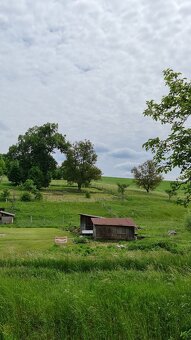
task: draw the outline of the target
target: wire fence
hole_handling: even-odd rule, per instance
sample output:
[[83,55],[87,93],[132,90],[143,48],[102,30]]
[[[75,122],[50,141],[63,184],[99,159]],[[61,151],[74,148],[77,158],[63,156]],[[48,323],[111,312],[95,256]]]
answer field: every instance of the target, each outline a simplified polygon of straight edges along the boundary
[[37,217],[39,216],[27,215],[29,216],[21,217],[16,217],[14,220],[14,221],[13,225],[17,227],[57,227],[65,229],[72,227],[76,227],[79,226],[79,221],[76,220],[78,219],[75,219],[63,216],[55,217],[49,217],[45,216]]

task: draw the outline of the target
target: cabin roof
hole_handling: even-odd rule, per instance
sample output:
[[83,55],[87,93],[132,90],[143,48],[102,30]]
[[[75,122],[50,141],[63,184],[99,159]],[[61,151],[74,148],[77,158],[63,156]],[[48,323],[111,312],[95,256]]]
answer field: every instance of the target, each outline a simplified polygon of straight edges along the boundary
[[81,213],[78,215],[82,216],[96,218],[102,218],[104,217],[93,215],[87,214],[83,214]]
[[92,223],[96,226],[116,226],[122,227],[120,226],[129,227],[137,227],[135,223],[132,219],[128,218],[92,218]]
[[16,215],[11,213],[10,213],[3,210],[0,210],[0,213],[3,215],[11,216],[14,217]]

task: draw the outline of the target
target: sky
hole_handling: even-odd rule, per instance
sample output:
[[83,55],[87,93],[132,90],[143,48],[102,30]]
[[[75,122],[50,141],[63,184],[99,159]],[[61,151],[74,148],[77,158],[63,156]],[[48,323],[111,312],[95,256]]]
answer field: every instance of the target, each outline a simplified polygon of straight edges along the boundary
[[[15,144],[19,136],[35,125],[39,126],[48,122],[58,123],[60,132],[71,142],[88,139],[93,143],[98,156],[98,165],[105,176],[130,177],[132,168],[153,157],[142,148],[142,144],[150,138],[159,136],[164,139],[170,129],[143,115],[147,100],[159,101],[166,92],[163,79],[163,70],[169,68],[182,73],[186,78],[190,78],[191,34],[191,1],[184,0],[83,0],[0,0],[0,148],[0,153],[6,153],[10,145]],[[57,154],[57,159],[60,163],[65,156]],[[175,172],[167,176],[174,179]]]

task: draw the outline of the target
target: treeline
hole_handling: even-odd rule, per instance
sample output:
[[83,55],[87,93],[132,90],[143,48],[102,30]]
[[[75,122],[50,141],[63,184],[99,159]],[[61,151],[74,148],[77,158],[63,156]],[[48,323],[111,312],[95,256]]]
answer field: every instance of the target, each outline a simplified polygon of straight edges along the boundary
[[[43,187],[48,187],[52,179],[66,179],[67,181],[77,183],[79,191],[83,185],[88,186],[92,180],[98,180],[101,176],[101,170],[96,166],[97,156],[92,143],[88,140],[81,141],[73,143],[73,144],[66,140],[66,136],[58,132],[58,124],[52,123],[47,123],[41,126],[35,126],[31,128],[23,135],[19,135],[17,144],[10,146],[8,153],[0,156],[0,177],[7,174],[9,181],[16,185],[24,184],[29,179],[32,181],[37,189],[41,189]],[[60,167],[54,157],[56,150],[59,150],[63,155],[63,162]]]

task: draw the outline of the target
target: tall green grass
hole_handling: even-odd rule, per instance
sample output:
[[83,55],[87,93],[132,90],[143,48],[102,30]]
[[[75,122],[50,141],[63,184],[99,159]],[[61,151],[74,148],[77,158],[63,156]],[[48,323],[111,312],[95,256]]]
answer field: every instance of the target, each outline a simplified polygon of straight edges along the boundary
[[93,339],[136,339],[157,339],[180,339],[182,334],[191,330],[191,292],[190,288],[191,280],[189,276],[182,277],[178,276],[175,281],[173,274],[170,275],[152,271],[139,272],[132,270],[127,272],[120,270],[110,272],[76,273],[65,275],[61,273],[56,275],[54,270],[43,270],[23,275],[16,272],[11,276],[10,270],[1,270],[0,279],[0,333],[2,339]]

